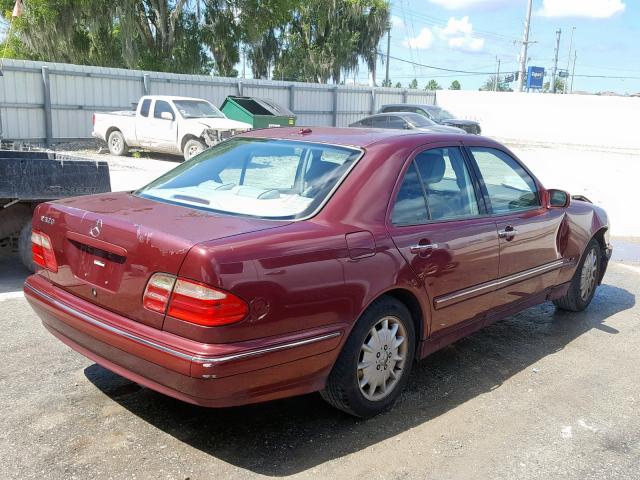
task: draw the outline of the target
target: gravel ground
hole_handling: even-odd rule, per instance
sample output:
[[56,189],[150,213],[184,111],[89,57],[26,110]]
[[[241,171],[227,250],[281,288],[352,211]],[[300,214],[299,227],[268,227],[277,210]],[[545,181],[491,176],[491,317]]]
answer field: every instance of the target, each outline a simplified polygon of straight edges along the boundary
[[[204,479],[208,478],[243,479],[265,476],[303,478],[454,479],[476,478],[497,479],[637,479],[640,466],[640,348],[640,309],[635,300],[640,290],[640,264],[614,262],[588,311],[578,314],[557,313],[551,304],[541,305],[498,323],[431,356],[415,368],[408,388],[393,411],[367,421],[356,420],[326,406],[317,394],[242,408],[209,410],[184,404],[132,383],[90,362],[46,333],[23,297],[11,293],[11,279],[0,282],[0,305],[5,333],[0,339],[0,478],[40,479],[77,478]],[[13,268],[14,274],[20,276],[20,267]]]

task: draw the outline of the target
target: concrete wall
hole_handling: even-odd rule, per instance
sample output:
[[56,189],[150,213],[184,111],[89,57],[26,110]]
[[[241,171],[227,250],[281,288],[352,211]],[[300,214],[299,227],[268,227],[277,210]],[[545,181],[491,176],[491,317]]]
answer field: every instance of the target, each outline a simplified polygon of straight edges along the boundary
[[497,138],[528,142],[537,142],[567,144],[594,147],[610,147],[640,149],[640,98],[581,95],[559,95],[503,92],[457,91],[438,91],[437,98],[439,105],[460,117],[480,121],[484,134]]

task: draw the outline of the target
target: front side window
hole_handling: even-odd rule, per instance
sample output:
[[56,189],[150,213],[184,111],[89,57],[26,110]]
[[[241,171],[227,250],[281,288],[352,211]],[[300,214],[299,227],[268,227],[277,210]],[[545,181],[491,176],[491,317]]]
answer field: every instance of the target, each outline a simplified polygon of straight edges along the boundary
[[536,185],[533,179],[522,167],[518,162],[505,152],[496,149],[480,147],[469,147],[472,153],[485,184],[493,213],[500,214],[538,207],[540,203]]
[[391,116],[389,117],[388,118],[388,128],[393,129],[402,130],[400,129],[405,129],[407,126],[407,122],[400,117],[396,116]]
[[176,168],[135,193],[146,198],[217,212],[275,219],[293,219],[305,217],[317,210],[324,202],[361,154],[360,150],[351,148],[293,141],[265,139],[235,138],[216,145]]
[[174,115],[173,110],[168,102],[160,100],[156,100],[154,107],[154,118],[160,119],[163,112],[167,112],[171,114],[172,118]]
[[444,220],[474,216],[480,214],[474,188],[461,150],[456,147],[448,147],[427,150],[417,155],[415,161],[426,192],[428,209],[432,220]]

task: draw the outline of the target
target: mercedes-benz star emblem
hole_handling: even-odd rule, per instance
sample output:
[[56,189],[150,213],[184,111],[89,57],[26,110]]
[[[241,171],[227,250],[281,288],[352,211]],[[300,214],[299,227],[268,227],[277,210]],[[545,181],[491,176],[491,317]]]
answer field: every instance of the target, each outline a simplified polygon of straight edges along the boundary
[[94,225],[90,228],[89,233],[92,237],[96,238],[100,235],[102,227],[102,220],[98,219]]

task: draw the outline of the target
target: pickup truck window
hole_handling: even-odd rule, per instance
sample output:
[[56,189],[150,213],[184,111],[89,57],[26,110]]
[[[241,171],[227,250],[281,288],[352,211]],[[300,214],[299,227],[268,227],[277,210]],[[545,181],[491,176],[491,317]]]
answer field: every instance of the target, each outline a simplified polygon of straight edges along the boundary
[[183,118],[223,118],[224,116],[222,112],[208,102],[195,100],[174,100],[174,104]]
[[164,112],[168,112],[173,116],[175,116],[173,110],[168,102],[161,100],[156,100],[154,108],[154,118],[161,118],[161,114]]
[[144,117],[148,117],[150,109],[151,103],[151,99],[145,99],[142,103],[140,110],[140,115]]
[[320,208],[362,153],[359,149],[295,141],[268,139],[234,138],[220,143],[193,158],[135,193],[143,197],[189,207],[229,214],[244,215],[272,219],[297,219],[309,216]]

